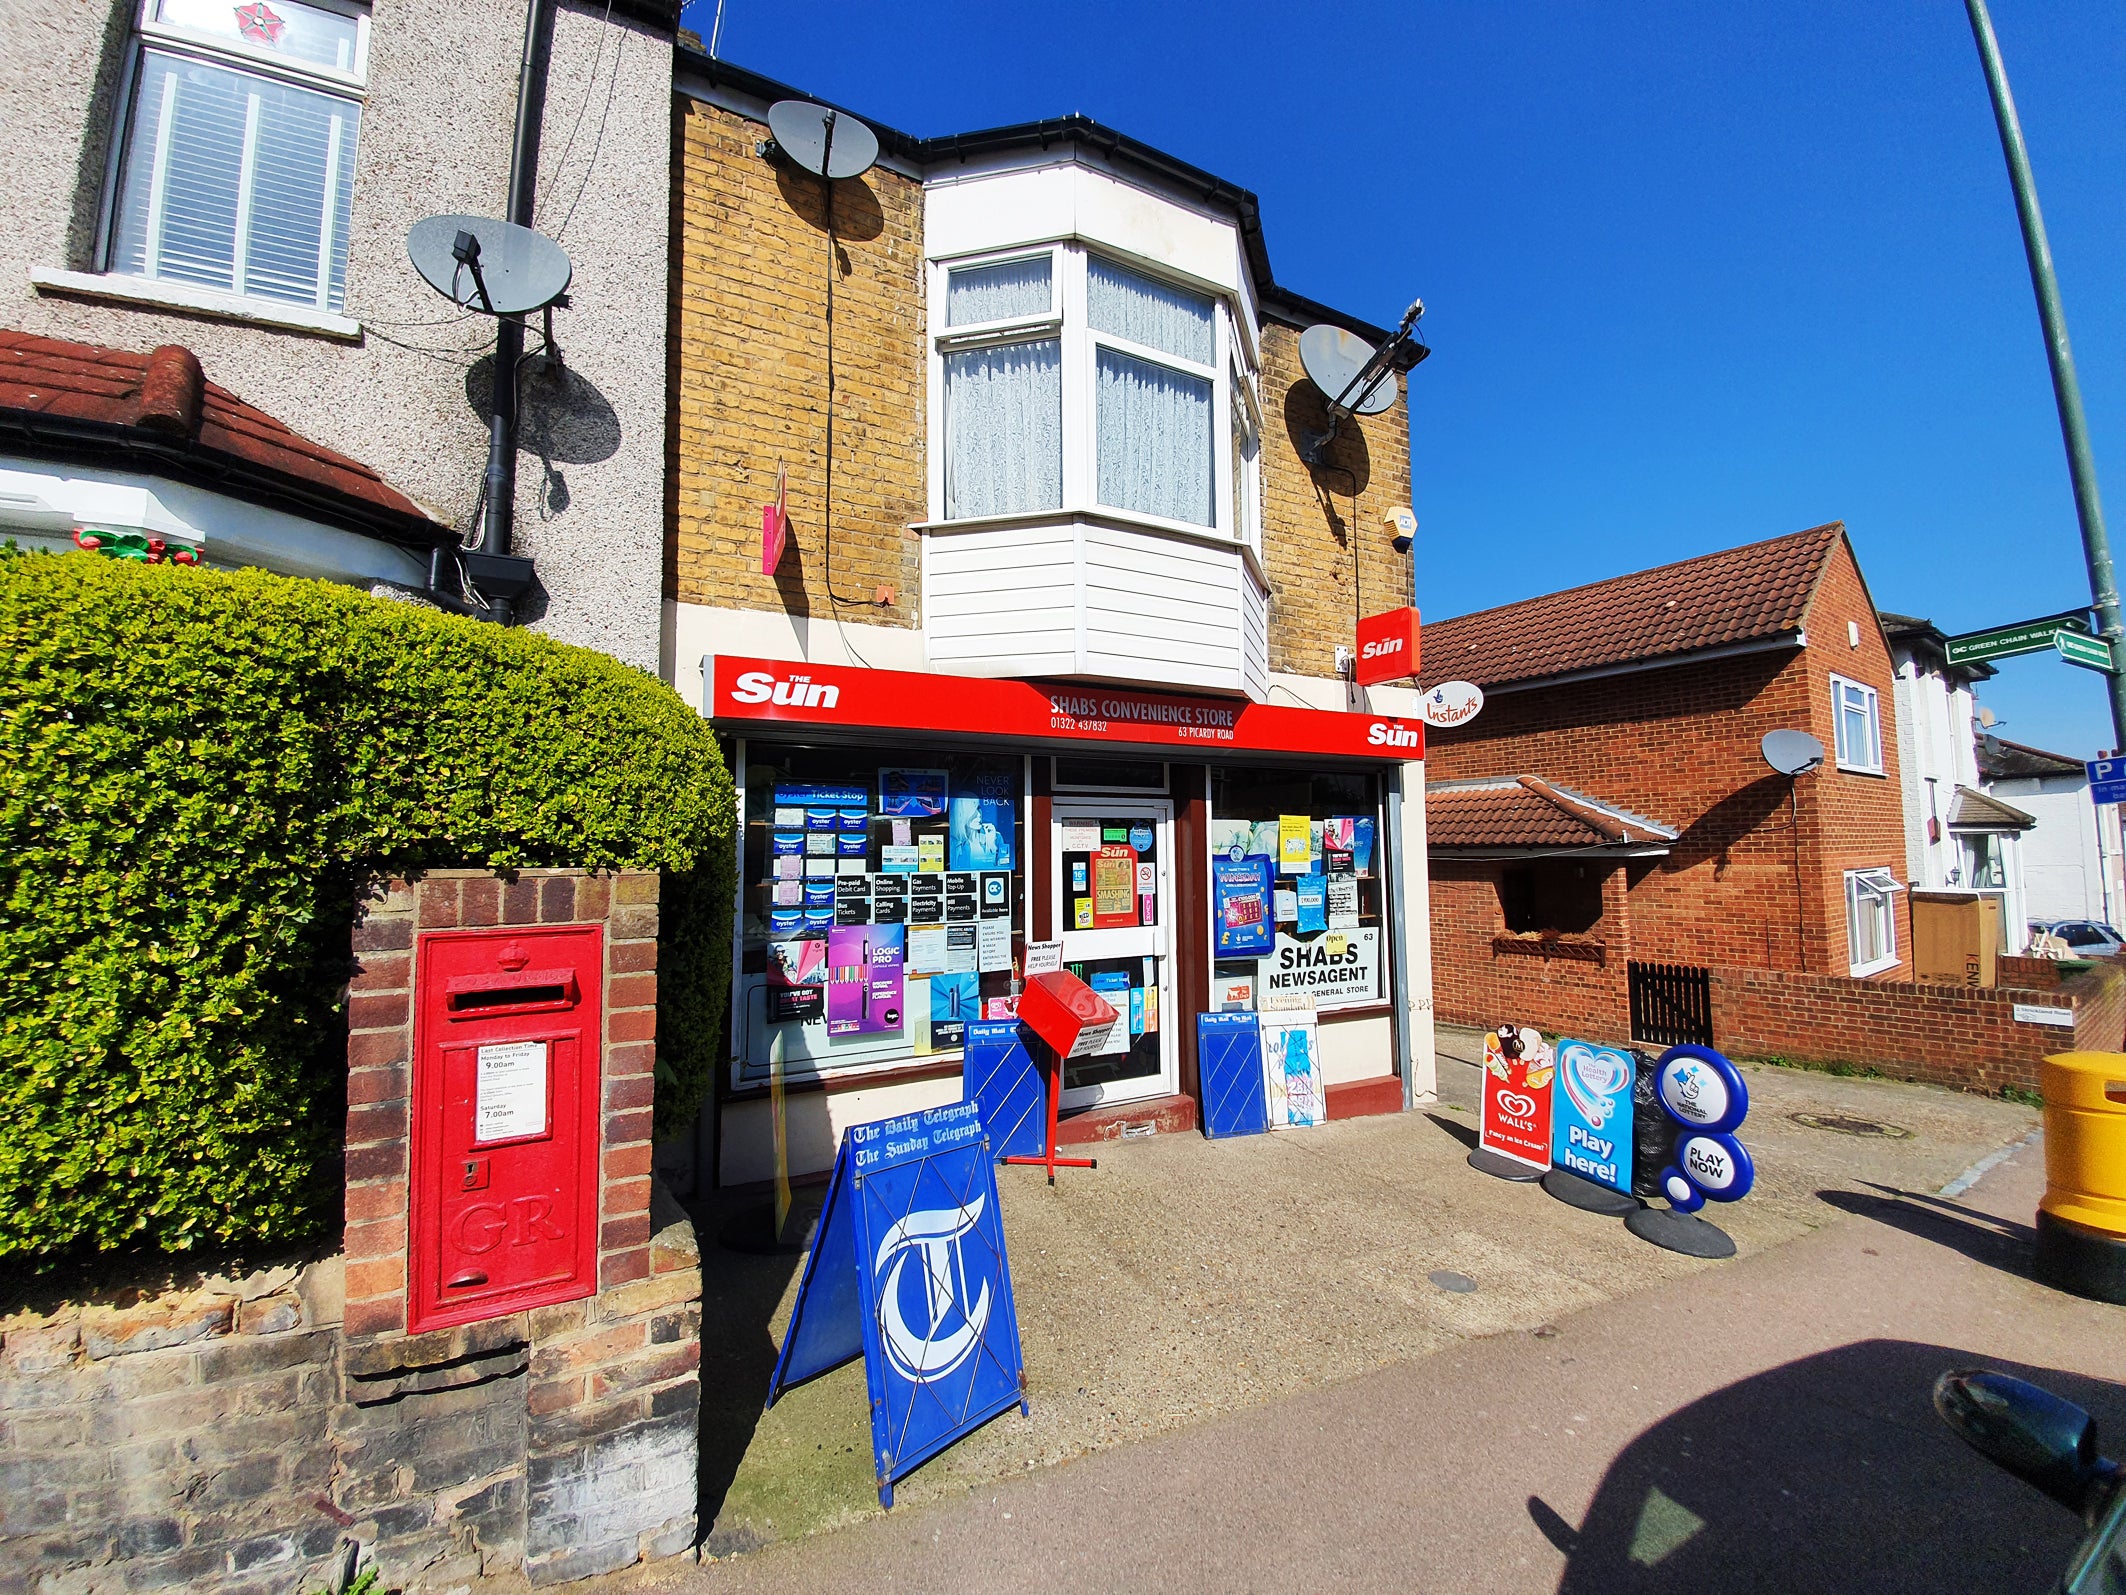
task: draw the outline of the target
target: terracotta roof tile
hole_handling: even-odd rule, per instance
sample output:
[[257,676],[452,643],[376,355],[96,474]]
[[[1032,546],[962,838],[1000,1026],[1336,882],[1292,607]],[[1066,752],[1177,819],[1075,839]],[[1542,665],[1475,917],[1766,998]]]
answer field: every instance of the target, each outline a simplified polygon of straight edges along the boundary
[[[176,345],[146,354],[67,342],[0,328],[0,414],[45,415],[133,430],[167,444],[173,435],[143,422],[142,389],[149,383],[151,366],[178,378],[199,368],[195,357]],[[372,508],[425,521],[429,518],[416,503],[389,485],[374,469],[298,434],[282,422],[215,383],[195,377],[196,396],[185,416],[191,450],[205,457],[223,456],[344,496]]]
[[1675,840],[1675,829],[1531,775],[1491,780],[1440,783],[1426,788],[1427,849],[1638,846]]
[[1461,679],[1489,687],[1769,638],[1799,630],[1828,555],[1845,532],[1835,523],[1423,626],[1419,653],[1427,681]]

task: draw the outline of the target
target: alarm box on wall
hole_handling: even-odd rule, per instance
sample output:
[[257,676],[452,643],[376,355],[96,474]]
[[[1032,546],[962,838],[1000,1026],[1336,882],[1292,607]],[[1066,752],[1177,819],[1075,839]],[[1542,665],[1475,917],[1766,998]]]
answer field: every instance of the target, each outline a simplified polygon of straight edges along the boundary
[[408,1234],[408,1330],[416,1333],[590,1296],[597,1286],[604,933],[598,925],[423,933],[417,939]]

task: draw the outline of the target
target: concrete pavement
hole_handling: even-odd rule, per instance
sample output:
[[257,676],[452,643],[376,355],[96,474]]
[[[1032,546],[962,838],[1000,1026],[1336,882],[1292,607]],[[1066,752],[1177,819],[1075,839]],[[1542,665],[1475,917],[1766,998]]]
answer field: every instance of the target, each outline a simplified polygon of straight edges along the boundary
[[1965,1450],[1933,1417],[1927,1393],[1940,1370],[1982,1362],[2031,1376],[2095,1410],[2118,1452],[2126,1444],[2126,1311],[2057,1294],[2025,1277],[2028,1221],[2043,1180],[2035,1144],[2022,1147],[1958,1201],[1884,1187],[1846,1194],[1849,1217],[1799,1239],[1563,1317],[1543,1330],[1509,1332],[940,1502],[687,1571],[671,1582],[686,1591],[1073,1590],[1841,1591],[2045,1589],[2078,1534],[2068,1515]]

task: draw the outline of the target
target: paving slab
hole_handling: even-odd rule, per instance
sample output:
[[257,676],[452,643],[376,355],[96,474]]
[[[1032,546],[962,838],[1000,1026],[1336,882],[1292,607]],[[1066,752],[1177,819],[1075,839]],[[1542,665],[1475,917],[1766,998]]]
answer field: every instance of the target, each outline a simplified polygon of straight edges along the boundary
[[[1063,1171],[1051,1190],[1036,1169],[999,1170],[1003,1212],[1029,1372],[1033,1416],[1008,1413],[899,1484],[894,1521],[1103,1451],[1328,1388],[1477,1341],[1531,1331],[1616,1299],[1720,1268],[1660,1251],[1629,1237],[1618,1220],[1573,1210],[1534,1187],[1489,1179],[1468,1168],[1476,1070],[1442,1059],[1442,1102],[1424,1111],[1216,1143],[1186,1134],[1102,1146],[1097,1171]],[[745,1257],[705,1245],[703,1515],[709,1553],[723,1558],[878,1517],[861,1366],[852,1364],[759,1409],[795,1292],[798,1259]],[[1755,1105],[1743,1135],[1758,1157],[1759,1185],[1750,1200],[1717,1213],[1747,1260],[1870,1206],[1874,1184],[1929,1191],[2033,1128],[2035,1113],[2013,1104],[1929,1088],[1766,1068],[1747,1070]],[[1910,1134],[1868,1139],[1801,1125],[1794,1113],[1881,1123]],[[1465,1275],[1474,1291],[1441,1289],[1432,1273]]]

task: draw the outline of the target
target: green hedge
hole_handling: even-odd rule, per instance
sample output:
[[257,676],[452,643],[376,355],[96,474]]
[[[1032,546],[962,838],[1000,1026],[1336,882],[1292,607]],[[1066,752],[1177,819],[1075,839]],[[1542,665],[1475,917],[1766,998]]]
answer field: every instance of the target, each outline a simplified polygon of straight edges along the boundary
[[685,1122],[709,1081],[727,981],[734,811],[732,786],[708,727],[662,684],[601,654],[316,582],[64,555],[0,553],[0,1255],[126,1245],[169,1247],[307,1239],[337,1221],[344,1092],[343,1004],[351,904],[379,875],[458,865],[660,867],[668,872],[657,1117],[661,1129]]

